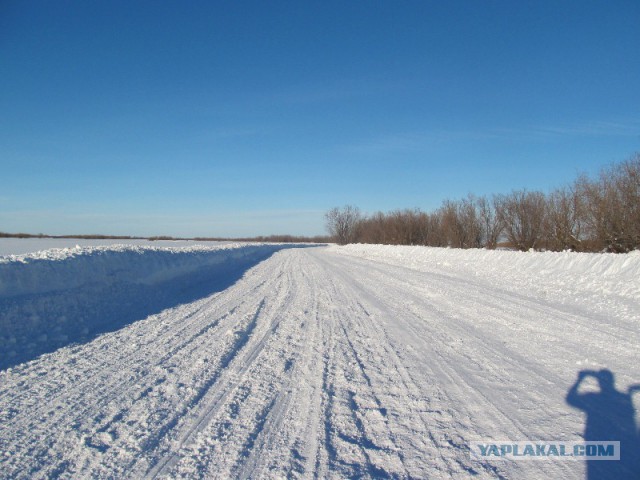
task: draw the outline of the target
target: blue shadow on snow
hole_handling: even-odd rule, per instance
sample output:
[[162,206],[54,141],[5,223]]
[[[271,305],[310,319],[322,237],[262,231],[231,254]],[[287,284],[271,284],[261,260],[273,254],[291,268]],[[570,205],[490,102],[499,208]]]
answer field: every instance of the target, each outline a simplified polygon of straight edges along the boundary
[[116,331],[134,322],[173,307],[192,302],[228,288],[240,280],[247,271],[282,249],[315,247],[319,245],[275,245],[243,258],[232,258],[211,266],[207,266],[153,285],[129,282],[118,282],[108,285],[86,285],[70,290],[0,299],[0,318],[9,327],[0,332],[4,346],[0,351],[0,371],[34,359],[68,345],[87,343],[104,333]]
[[[614,374],[608,368],[597,371],[585,370],[579,371],[577,380],[567,393],[566,402],[571,406],[586,413],[584,436],[584,441],[620,441],[620,460],[586,460],[586,480],[615,480],[640,479],[640,437],[635,421],[635,414],[632,395],[640,390],[640,385],[632,385],[627,392],[616,391]],[[580,393],[580,386],[587,377],[593,377],[598,381],[600,391]]]

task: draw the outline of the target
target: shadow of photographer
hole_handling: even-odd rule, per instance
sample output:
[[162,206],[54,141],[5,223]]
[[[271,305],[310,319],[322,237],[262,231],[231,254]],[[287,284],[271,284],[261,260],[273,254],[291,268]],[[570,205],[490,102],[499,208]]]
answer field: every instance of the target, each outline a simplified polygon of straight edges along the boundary
[[[586,460],[586,480],[619,479],[640,479],[640,437],[635,421],[635,413],[632,395],[636,392],[640,392],[640,385],[632,385],[626,393],[616,390],[614,374],[609,369],[603,369],[598,371],[588,370],[579,371],[577,380],[567,393],[566,402],[571,406],[586,412],[586,423],[584,433],[584,441],[620,441],[620,461]],[[587,377],[593,377],[599,385],[599,391],[580,392],[580,388]]]

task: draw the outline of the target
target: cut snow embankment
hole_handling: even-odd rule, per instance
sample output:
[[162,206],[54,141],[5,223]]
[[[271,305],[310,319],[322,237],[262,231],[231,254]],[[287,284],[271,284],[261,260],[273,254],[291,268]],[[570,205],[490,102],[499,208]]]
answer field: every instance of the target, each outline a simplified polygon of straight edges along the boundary
[[194,300],[228,287],[242,276],[245,271],[280,249],[291,247],[279,244],[229,244],[215,247],[163,248],[120,245],[105,247],[78,247],[71,249],[54,249],[23,255],[0,257],[0,370],[25,361],[70,343],[88,340],[103,332],[112,331],[163,309]]
[[355,244],[335,248],[343,254],[426,272],[480,278],[506,290],[517,290],[518,294],[541,296],[561,302],[580,305],[584,302],[606,314],[615,314],[628,320],[639,317],[638,302],[640,295],[640,250],[625,254],[561,252],[528,252],[470,249],[466,250],[444,248]]

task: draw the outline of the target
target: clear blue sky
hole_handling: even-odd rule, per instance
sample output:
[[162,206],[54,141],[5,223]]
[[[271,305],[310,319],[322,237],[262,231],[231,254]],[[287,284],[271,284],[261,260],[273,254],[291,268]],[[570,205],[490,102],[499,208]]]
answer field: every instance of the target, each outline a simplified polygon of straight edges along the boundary
[[571,181],[581,172],[591,174],[640,150],[640,1],[627,1],[226,1],[0,1],[0,231],[195,236],[227,236],[281,233],[324,234],[323,211],[349,202],[368,212],[409,207],[436,209],[444,199],[523,188],[547,190]]

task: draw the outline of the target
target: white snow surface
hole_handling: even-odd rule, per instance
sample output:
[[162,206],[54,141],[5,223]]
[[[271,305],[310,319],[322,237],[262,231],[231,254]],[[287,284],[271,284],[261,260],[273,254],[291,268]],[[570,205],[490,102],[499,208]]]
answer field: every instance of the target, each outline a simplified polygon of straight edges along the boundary
[[243,272],[242,267],[254,265],[274,252],[283,248],[282,244],[260,244],[226,243],[213,246],[193,245],[186,247],[164,247],[116,244],[108,246],[89,246],[39,251],[22,255],[0,256],[0,368],[4,368],[77,341],[85,341],[101,333],[119,328],[129,323],[178,304],[187,302],[225,288]]
[[[0,371],[0,478],[552,478],[583,479],[587,471],[582,461],[513,461],[471,458],[470,441],[580,441],[585,438],[585,415],[564,400],[580,371],[607,368],[615,374],[615,387],[622,393],[640,381],[640,255],[511,252],[361,245],[304,248],[236,245],[215,249],[149,249],[132,246],[68,250],[0,258],[0,336],[16,357],[36,331],[45,340],[31,339],[31,360]],[[62,348],[38,356],[39,344],[74,328],[67,324],[99,325],[101,317],[113,322],[124,315],[126,321],[83,338],[61,340]],[[601,462],[611,478],[637,478],[637,471],[625,471],[640,451],[634,442],[622,447],[623,462]],[[611,423],[623,433],[636,432],[636,426]],[[605,417],[616,407],[603,402],[598,413]]]
[[54,248],[21,255],[10,255],[0,256],[0,298],[22,295],[43,293],[58,290],[68,290],[88,283],[105,284],[124,282],[157,283],[194,270],[231,259],[240,258],[265,249],[274,250],[271,244],[252,244],[230,243],[211,247],[199,245],[178,248],[121,244],[106,246],[64,248],[60,249]]
[[222,244],[227,244],[232,242],[205,241],[187,240],[156,240],[152,241],[144,239],[129,239],[125,240],[117,239],[94,239],[72,238],[0,238],[0,256],[5,255],[19,255],[38,252],[43,250],[73,248],[77,246],[86,247],[109,246],[125,244],[135,246],[172,247],[207,246],[216,246]]

